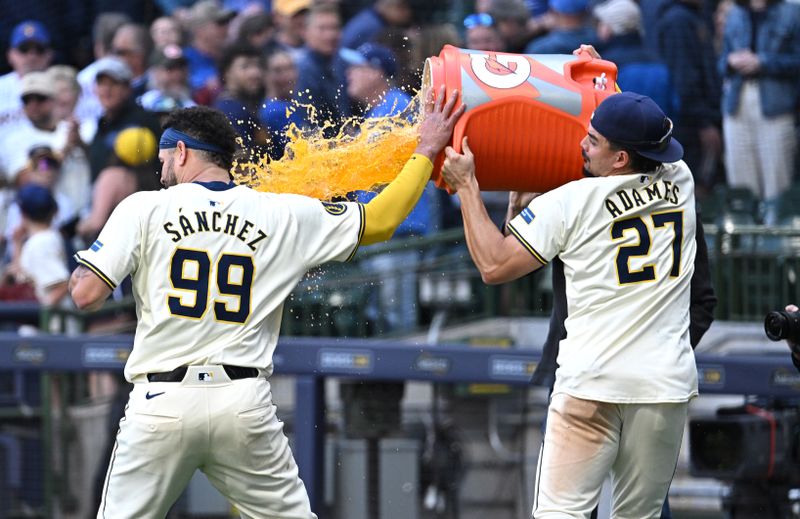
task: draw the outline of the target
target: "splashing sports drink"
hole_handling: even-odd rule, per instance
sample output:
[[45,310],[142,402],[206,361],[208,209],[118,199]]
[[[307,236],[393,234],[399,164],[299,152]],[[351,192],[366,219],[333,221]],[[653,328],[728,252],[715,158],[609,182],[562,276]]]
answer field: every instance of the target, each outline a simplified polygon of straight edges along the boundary
[[[358,190],[372,190],[393,180],[410,157],[417,144],[417,117],[412,116],[419,111],[420,102],[416,97],[403,112],[395,116],[366,119],[351,118],[344,122],[341,130],[335,137],[327,138],[323,136],[325,125],[315,130],[301,130],[295,127],[289,128],[289,140],[284,155],[280,160],[269,162],[265,158],[257,162],[250,162],[236,165],[233,170],[235,182],[246,184],[259,191],[300,194],[326,200]],[[313,120],[313,108],[299,105],[293,109],[308,109]]]
[[[476,161],[476,175],[482,191],[507,190],[544,192],[581,177],[583,163],[579,144],[585,135],[591,115],[600,102],[616,92],[616,66],[610,62],[592,58],[586,51],[577,55],[525,55],[468,50],[446,45],[438,56],[426,59],[423,77],[423,95],[432,87],[436,93],[445,84],[448,93],[458,88],[468,109],[454,128],[452,147],[461,152],[462,136],[467,136]],[[443,155],[436,160],[433,179],[439,187],[447,187],[440,174]]]
[[[467,135],[476,159],[476,173],[482,190],[512,190],[544,192],[581,176],[582,162],[579,143],[585,134],[591,114],[601,101],[615,92],[616,66],[612,63],[592,58],[588,55],[525,55],[464,50],[447,45],[437,57],[426,59],[422,91],[446,85],[448,92],[460,88],[467,111],[455,128],[452,144],[460,152],[462,136]],[[310,131],[290,130],[286,152],[280,160],[268,162],[266,158],[256,162],[241,164],[234,168],[234,179],[261,191],[301,194],[325,200],[359,190],[370,190],[394,180],[417,145],[417,118],[409,115],[419,113],[420,104],[418,95],[404,112],[395,116],[363,120],[355,118],[346,121],[336,137],[324,138],[322,129]],[[433,177],[439,187],[446,187],[440,175],[442,156],[436,160]],[[313,107],[300,105],[291,109],[308,109],[313,120]]]

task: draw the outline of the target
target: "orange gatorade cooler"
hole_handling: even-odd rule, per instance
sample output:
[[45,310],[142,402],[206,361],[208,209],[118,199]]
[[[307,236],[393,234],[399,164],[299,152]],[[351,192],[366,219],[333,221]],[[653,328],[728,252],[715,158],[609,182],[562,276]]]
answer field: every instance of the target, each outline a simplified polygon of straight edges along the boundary
[[[592,113],[601,101],[616,92],[616,65],[607,61],[591,58],[587,52],[575,55],[526,55],[468,50],[446,45],[438,56],[426,59],[423,77],[423,96],[429,87],[437,93],[442,84],[446,86],[448,94],[454,89],[460,89],[467,110],[454,129],[452,146],[460,152],[463,135],[469,136],[469,145],[475,156],[477,177],[482,191],[514,190],[519,191],[544,192],[581,177],[583,164],[579,143],[584,137]],[[443,157],[442,153],[436,160],[432,178],[441,189],[447,187],[440,174]]]

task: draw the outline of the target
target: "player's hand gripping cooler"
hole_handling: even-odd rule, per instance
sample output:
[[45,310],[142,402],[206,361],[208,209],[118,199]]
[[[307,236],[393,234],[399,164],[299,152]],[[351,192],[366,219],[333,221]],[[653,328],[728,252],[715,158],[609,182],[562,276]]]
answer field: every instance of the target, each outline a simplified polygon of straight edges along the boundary
[[[544,192],[581,177],[583,163],[579,144],[585,135],[592,114],[601,101],[616,92],[617,67],[613,63],[592,57],[585,51],[576,55],[527,55],[469,50],[446,45],[438,56],[426,59],[423,77],[423,96],[430,87],[437,93],[444,83],[447,93],[459,88],[467,110],[456,125],[453,134],[452,146],[461,153],[462,136],[469,136],[469,145],[475,156],[476,174],[481,190]],[[432,178],[438,187],[447,188],[440,174],[443,158],[441,153],[436,161]]]

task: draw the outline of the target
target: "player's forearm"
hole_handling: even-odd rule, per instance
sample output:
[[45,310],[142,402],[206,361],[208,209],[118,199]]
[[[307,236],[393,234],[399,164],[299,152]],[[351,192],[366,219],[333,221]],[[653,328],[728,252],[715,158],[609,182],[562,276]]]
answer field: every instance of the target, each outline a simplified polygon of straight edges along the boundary
[[472,259],[479,271],[484,282],[488,284],[497,284],[507,282],[517,278],[541,266],[538,262],[532,264],[529,254],[520,259],[516,238],[504,236],[491,220],[481,198],[477,183],[473,182],[466,186],[462,186],[457,192],[461,202],[461,210],[466,240]]
[[414,153],[398,176],[377,196],[365,205],[365,229],[361,243],[365,245],[388,240],[415,206],[423,192],[432,172],[433,165],[427,154]]
[[105,301],[111,293],[111,289],[92,272],[86,267],[79,265],[73,272],[69,281],[69,292],[76,306],[80,309],[88,311],[92,311],[97,310],[102,307]]

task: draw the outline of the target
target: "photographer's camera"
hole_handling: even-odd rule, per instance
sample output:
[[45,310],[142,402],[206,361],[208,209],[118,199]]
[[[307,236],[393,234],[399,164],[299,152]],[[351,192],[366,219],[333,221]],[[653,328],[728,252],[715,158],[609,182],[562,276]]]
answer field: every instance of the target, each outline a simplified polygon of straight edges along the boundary
[[800,312],[776,311],[771,311],[765,316],[764,326],[765,332],[768,338],[773,341],[788,340],[794,343],[800,343]]

